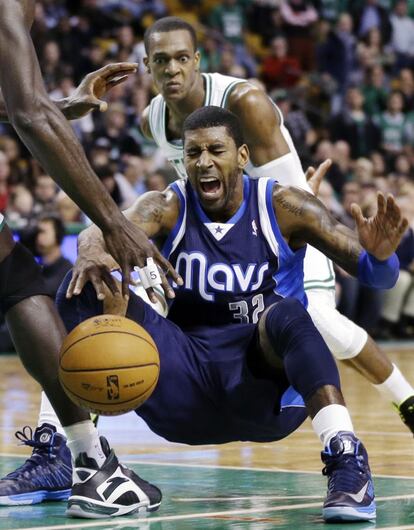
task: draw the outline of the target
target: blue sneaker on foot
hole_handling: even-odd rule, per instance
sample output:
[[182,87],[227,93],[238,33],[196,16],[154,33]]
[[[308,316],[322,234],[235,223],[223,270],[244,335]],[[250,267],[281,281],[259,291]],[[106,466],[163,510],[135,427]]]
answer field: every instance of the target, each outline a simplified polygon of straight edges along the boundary
[[25,445],[33,447],[32,455],[17,469],[0,480],[0,505],[17,505],[36,504],[45,501],[54,501],[67,500],[71,492],[72,478],[71,454],[66,444],[66,439],[61,435],[57,433],[54,425],[44,424],[35,429],[34,436],[31,427],[25,426],[22,431],[17,431],[15,435]]
[[326,522],[361,521],[376,520],[376,506],[374,498],[374,489],[366,451],[362,443],[350,432],[340,432],[331,439],[328,447],[320,454],[324,465],[323,474],[328,477],[328,490],[326,499],[323,506],[323,517]]

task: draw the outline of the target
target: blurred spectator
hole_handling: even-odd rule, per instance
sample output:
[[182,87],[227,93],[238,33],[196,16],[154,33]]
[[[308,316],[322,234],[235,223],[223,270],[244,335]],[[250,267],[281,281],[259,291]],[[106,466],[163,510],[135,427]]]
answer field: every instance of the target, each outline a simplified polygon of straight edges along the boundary
[[94,132],[94,138],[106,138],[110,144],[111,148],[111,158],[118,159],[124,154],[141,155],[141,150],[139,144],[130,133],[127,127],[127,118],[125,105],[121,103],[113,103],[103,117],[103,125]]
[[43,215],[37,222],[35,230],[34,254],[39,257],[40,263],[43,265],[42,272],[47,287],[52,296],[55,296],[61,282],[66,274],[72,267],[72,263],[62,256],[61,246],[65,233],[65,228],[60,218],[55,215]]
[[414,111],[414,75],[412,69],[404,68],[399,72],[399,76],[397,81],[399,90],[403,97],[404,105],[403,109],[405,113]]
[[408,6],[406,0],[397,0],[394,7],[393,12],[390,18],[392,29],[391,45],[396,54],[396,66],[397,70],[408,67],[414,67],[414,21],[408,14]]
[[34,207],[34,202],[33,195],[24,185],[20,184],[14,187],[11,193],[6,212],[5,212],[9,225],[14,229],[18,230],[27,227],[34,216],[33,205]]
[[364,97],[364,109],[369,116],[373,116],[385,110],[389,91],[389,87],[385,75],[383,67],[380,65],[374,65],[367,70],[366,82],[362,88],[362,92]]
[[20,145],[15,138],[7,135],[0,135],[0,151],[6,155],[10,170],[10,173],[8,179],[8,185],[13,185],[19,183],[28,183],[28,178],[29,167],[28,164],[27,159],[23,158]]
[[261,78],[264,82],[267,90],[271,90],[275,88],[288,88],[296,85],[301,75],[301,71],[299,61],[294,57],[288,55],[287,41],[284,37],[280,36],[275,38],[271,41],[270,48],[270,53],[263,60],[261,67]]
[[368,115],[364,112],[364,98],[359,88],[351,87],[346,91],[346,108],[332,119],[330,125],[333,141],[343,139],[350,145],[352,158],[369,155],[370,152],[377,148],[381,138],[381,133],[379,128]]
[[229,43],[233,45],[234,53],[236,58],[236,62],[246,69],[248,75],[242,77],[254,77],[256,74],[256,64],[253,58],[248,51],[246,47],[245,40],[246,18],[242,3],[237,0],[224,0],[215,6],[212,10],[209,17],[209,25],[214,29]]
[[[338,303],[338,310],[343,314],[363,327],[371,333],[375,330],[380,317],[381,299],[381,294],[379,291],[362,286],[357,279],[351,276],[342,269],[338,267],[336,269],[337,274],[336,279],[340,286],[340,297]],[[341,222],[354,230],[355,223],[351,213],[351,206],[354,202],[360,204],[364,214],[366,213],[365,207],[362,203],[362,197],[361,188],[357,182],[349,182],[344,185],[342,202],[343,210],[343,215],[339,218]]]
[[363,54],[365,58],[366,63],[371,67],[375,65],[381,65],[385,67],[389,67],[394,64],[395,58],[391,46],[385,46],[384,43],[383,36],[377,27],[373,27],[368,31],[366,35],[358,45],[358,49],[360,56]]
[[221,55],[219,47],[217,40],[211,35],[208,32],[204,37],[199,47],[201,55],[200,69],[204,72],[213,72],[218,70],[220,63],[220,55]]
[[145,167],[142,158],[135,156],[129,156],[126,162],[124,169],[124,176],[135,191],[139,195],[143,194],[146,190],[145,181]]
[[355,25],[358,36],[364,38],[372,28],[378,29],[383,39],[383,43],[388,43],[391,36],[391,24],[387,10],[381,6],[378,0],[366,0],[361,3],[361,7],[356,11],[355,20]]
[[33,213],[37,215],[43,212],[48,212],[55,211],[56,207],[56,198],[58,190],[57,186],[54,180],[48,175],[42,174],[37,177],[36,183],[34,189],[34,198]]
[[399,338],[414,338],[414,233],[413,228],[414,218],[413,197],[407,196],[397,198],[397,203],[401,209],[404,215],[409,221],[410,227],[404,236],[396,252],[400,261],[400,274],[396,284],[392,289],[383,292],[383,301],[380,324],[378,327],[377,337],[382,339]]
[[96,173],[117,205],[122,209],[127,208],[132,205],[137,197],[137,194],[134,189],[125,177],[121,174],[114,171],[111,166],[100,166],[94,168]]
[[56,201],[58,214],[61,219],[65,225],[77,225],[81,229],[84,224],[84,217],[81,211],[74,201],[62,190],[57,194]]
[[314,139],[316,134],[303,110],[293,103],[294,97],[295,96],[289,97],[288,90],[274,90],[270,95],[272,99],[276,102],[284,117],[284,122],[291,135],[297,150],[301,153],[301,160],[304,162],[309,156],[310,147]]
[[312,35],[312,31],[314,24],[318,19],[318,13],[315,8],[309,0],[281,0],[281,15],[285,24],[285,32],[288,40],[290,52],[293,56],[297,57],[303,70],[308,71],[312,70],[315,64],[314,49]]
[[335,152],[334,147],[331,141],[327,140],[322,140],[317,145],[314,157],[314,166],[316,167],[328,158],[332,159],[333,163],[328,173],[325,177],[339,196],[343,187],[346,181],[346,176],[342,172],[339,166],[335,160]]
[[323,73],[329,74],[336,82],[338,87],[339,95],[343,97],[351,73],[354,68],[356,60],[356,39],[352,32],[353,24],[351,16],[344,12],[339,18],[334,29],[329,30],[325,41],[320,44],[318,48],[318,69]]
[[63,77],[71,74],[72,70],[71,66],[66,63],[62,63],[60,59],[60,49],[58,43],[55,41],[50,41],[45,44],[41,60],[41,65],[44,81],[49,91],[53,90],[58,86],[59,80]]
[[169,168],[159,168],[151,173],[147,175],[145,183],[146,185],[147,191],[164,191],[165,189],[176,177],[173,170]]
[[237,59],[233,47],[228,44],[224,46],[221,52],[220,61],[218,68],[218,72],[222,74],[240,78],[247,78],[247,73],[243,66],[237,62]]
[[379,126],[381,133],[381,146],[385,153],[390,159],[398,154],[402,151],[405,139],[406,129],[406,117],[402,111],[403,107],[403,99],[402,94],[398,91],[392,91],[388,97],[386,110],[375,117],[376,124]]

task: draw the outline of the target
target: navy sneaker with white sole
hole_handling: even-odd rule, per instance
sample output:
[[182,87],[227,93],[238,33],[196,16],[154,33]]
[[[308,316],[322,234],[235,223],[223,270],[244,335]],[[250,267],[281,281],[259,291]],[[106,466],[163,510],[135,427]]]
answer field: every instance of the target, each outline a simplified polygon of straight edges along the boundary
[[322,473],[328,477],[328,490],[326,499],[323,506],[323,517],[326,522],[367,521],[373,521],[376,517],[376,508],[373,483],[369,466],[367,453],[362,443],[357,439],[353,433],[341,431],[331,439],[329,445],[320,455],[325,466]]
[[36,428],[34,434],[31,427],[25,426],[22,431],[18,431],[14,434],[23,444],[33,448],[32,455],[18,468],[0,480],[0,505],[21,505],[36,504],[46,501],[63,501],[68,499],[71,491],[72,481],[72,474],[71,455],[66,443],[66,438],[56,432],[55,427],[46,423]]
[[106,457],[104,464],[99,468],[95,460],[82,453],[77,458],[75,462],[73,477],[74,484],[68,502],[67,514],[74,517],[89,518],[104,518],[157,510],[160,505],[162,497],[161,491],[155,486],[142,479],[131,470],[119,463],[114,451],[110,448],[106,439],[101,437],[101,444]]

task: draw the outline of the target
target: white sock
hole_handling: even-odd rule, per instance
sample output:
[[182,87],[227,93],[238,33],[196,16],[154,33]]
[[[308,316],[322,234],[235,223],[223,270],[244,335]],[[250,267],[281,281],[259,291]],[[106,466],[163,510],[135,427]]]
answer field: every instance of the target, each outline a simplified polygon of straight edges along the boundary
[[393,370],[389,377],[382,383],[373,385],[376,389],[388,399],[395,403],[399,405],[409,397],[414,395],[414,389],[408,382],[394,363],[393,365]]
[[49,424],[55,427],[57,432],[62,435],[65,436],[64,430],[49,400],[44,392],[42,390],[41,397],[41,402],[39,415],[38,422],[38,427],[45,423]]
[[74,461],[80,453],[86,453],[88,457],[95,459],[99,467],[105,462],[106,458],[101,445],[98,431],[91,420],[87,420],[64,427],[67,439],[67,444],[71,452]]
[[351,418],[347,409],[345,406],[337,404],[332,404],[321,409],[315,416],[312,421],[312,426],[315,432],[320,439],[324,448],[328,446],[330,440],[340,431],[354,432]]

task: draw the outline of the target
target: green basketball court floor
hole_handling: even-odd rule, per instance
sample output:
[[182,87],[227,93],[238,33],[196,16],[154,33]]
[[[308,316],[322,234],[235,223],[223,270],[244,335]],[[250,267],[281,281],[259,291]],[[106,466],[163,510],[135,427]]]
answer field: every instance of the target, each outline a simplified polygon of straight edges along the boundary
[[[324,524],[321,517],[321,506],[326,486],[326,479],[322,475],[309,472],[294,472],[162,462],[158,454],[158,461],[151,462],[152,456],[146,459],[129,455],[121,459],[144,478],[158,485],[164,493],[163,503],[158,511],[140,518],[129,516],[114,519],[88,520],[65,517],[65,502],[49,503],[32,506],[0,507],[0,530],[28,529],[33,530],[95,529],[180,530],[321,530],[346,528],[350,530],[371,529],[405,530],[414,528],[414,479],[377,476],[375,480],[377,499],[377,522],[336,525]],[[2,454],[0,458],[0,472],[2,476],[23,462],[23,458]]]

